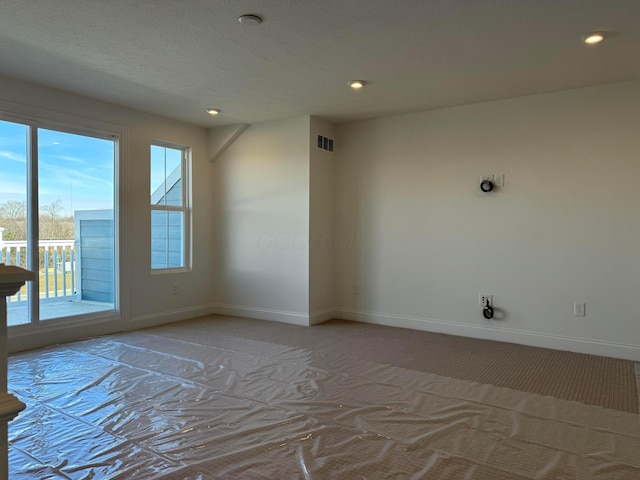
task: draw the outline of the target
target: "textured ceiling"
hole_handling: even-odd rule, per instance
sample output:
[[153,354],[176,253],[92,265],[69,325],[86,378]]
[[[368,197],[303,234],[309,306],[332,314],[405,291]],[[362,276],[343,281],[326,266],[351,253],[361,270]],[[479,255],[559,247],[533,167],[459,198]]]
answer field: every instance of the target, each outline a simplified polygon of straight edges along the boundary
[[[640,0],[164,0],[2,0],[0,7],[0,73],[204,126],[252,122],[311,114],[339,122],[640,78]],[[578,38],[586,32],[600,29],[612,32],[611,39],[596,47],[585,47]],[[263,25],[250,27],[237,23],[238,15],[253,12],[264,17]],[[371,83],[360,92],[349,91],[345,83],[351,79],[365,79]],[[223,114],[213,119],[204,112],[205,107],[221,107]]]

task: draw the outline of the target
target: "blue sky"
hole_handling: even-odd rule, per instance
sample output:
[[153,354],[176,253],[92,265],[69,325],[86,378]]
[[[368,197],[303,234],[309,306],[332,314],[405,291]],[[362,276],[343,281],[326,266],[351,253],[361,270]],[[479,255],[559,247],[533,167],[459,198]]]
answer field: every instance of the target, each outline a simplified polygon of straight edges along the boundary
[[[48,130],[38,129],[39,157],[38,165],[39,173],[39,201],[41,207],[60,199],[63,214],[72,215],[74,210],[113,209],[114,182],[114,141]],[[26,200],[27,144],[27,127],[23,125],[0,121],[0,203],[10,200]]]

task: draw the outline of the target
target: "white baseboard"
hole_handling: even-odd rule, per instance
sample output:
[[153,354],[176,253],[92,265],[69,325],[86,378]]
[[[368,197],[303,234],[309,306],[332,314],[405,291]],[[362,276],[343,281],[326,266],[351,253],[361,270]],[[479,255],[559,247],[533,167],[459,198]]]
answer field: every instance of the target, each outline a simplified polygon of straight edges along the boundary
[[83,339],[116,333],[123,331],[123,318],[119,315],[107,315],[103,317],[94,315],[92,318],[67,322],[60,322],[52,321],[48,324],[42,323],[39,328],[33,328],[29,325],[18,326],[8,332],[7,348],[9,353],[13,353],[47,346],[66,343]]
[[83,338],[113,333],[127,329],[134,329],[151,327],[212,314],[227,315],[279,322],[303,326],[316,325],[333,318],[338,318],[366,323],[419,330],[514,343],[559,350],[618,358],[640,362],[640,345],[627,344],[582,338],[479,325],[473,325],[434,319],[342,308],[319,310],[310,314],[225,304],[209,304],[135,317],[125,326],[119,319],[107,318],[73,328],[65,324],[35,332],[11,332],[8,343],[9,352],[21,351],[55,343],[63,343]]
[[540,333],[504,328],[498,328],[487,326],[463,324],[432,319],[372,312],[344,308],[333,310],[336,318],[374,324],[420,330],[483,339],[493,340],[546,348],[617,358],[635,361],[640,361],[640,345],[625,344],[574,337]]
[[309,315],[304,313],[285,311],[274,310],[236,305],[220,304],[215,304],[211,313],[216,313],[222,315],[236,316],[263,320],[274,321],[302,326],[309,326]]
[[309,318],[309,324],[310,326],[319,324],[329,320],[335,317],[335,309],[325,309],[324,310],[320,310],[310,313]]
[[216,313],[214,304],[183,308],[155,314],[149,314],[135,317],[130,320],[128,327],[129,330],[152,327],[175,322],[199,317]]

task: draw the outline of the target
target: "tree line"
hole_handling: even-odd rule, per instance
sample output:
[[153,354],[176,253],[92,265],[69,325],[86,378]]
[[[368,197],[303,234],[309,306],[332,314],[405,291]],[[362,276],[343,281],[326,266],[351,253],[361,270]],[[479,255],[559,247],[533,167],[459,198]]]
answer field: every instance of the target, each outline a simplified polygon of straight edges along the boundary
[[[66,240],[74,238],[74,219],[72,215],[64,215],[61,200],[56,200],[40,208],[39,223],[39,236],[41,240]],[[0,227],[4,229],[2,236],[3,240],[8,241],[14,240],[17,241],[22,240],[26,241],[27,237],[27,206],[25,201],[11,200],[0,203]]]

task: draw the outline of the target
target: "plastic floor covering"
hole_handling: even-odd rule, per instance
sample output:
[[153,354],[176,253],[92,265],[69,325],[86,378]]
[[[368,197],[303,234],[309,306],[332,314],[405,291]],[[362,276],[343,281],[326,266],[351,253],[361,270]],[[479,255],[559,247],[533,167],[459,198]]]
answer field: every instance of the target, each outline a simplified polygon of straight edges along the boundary
[[216,334],[214,320],[211,324],[187,323],[85,341],[11,356],[9,363],[9,387],[28,407],[9,426],[10,480],[41,479],[452,479],[640,479],[640,415],[419,372],[341,355]]

